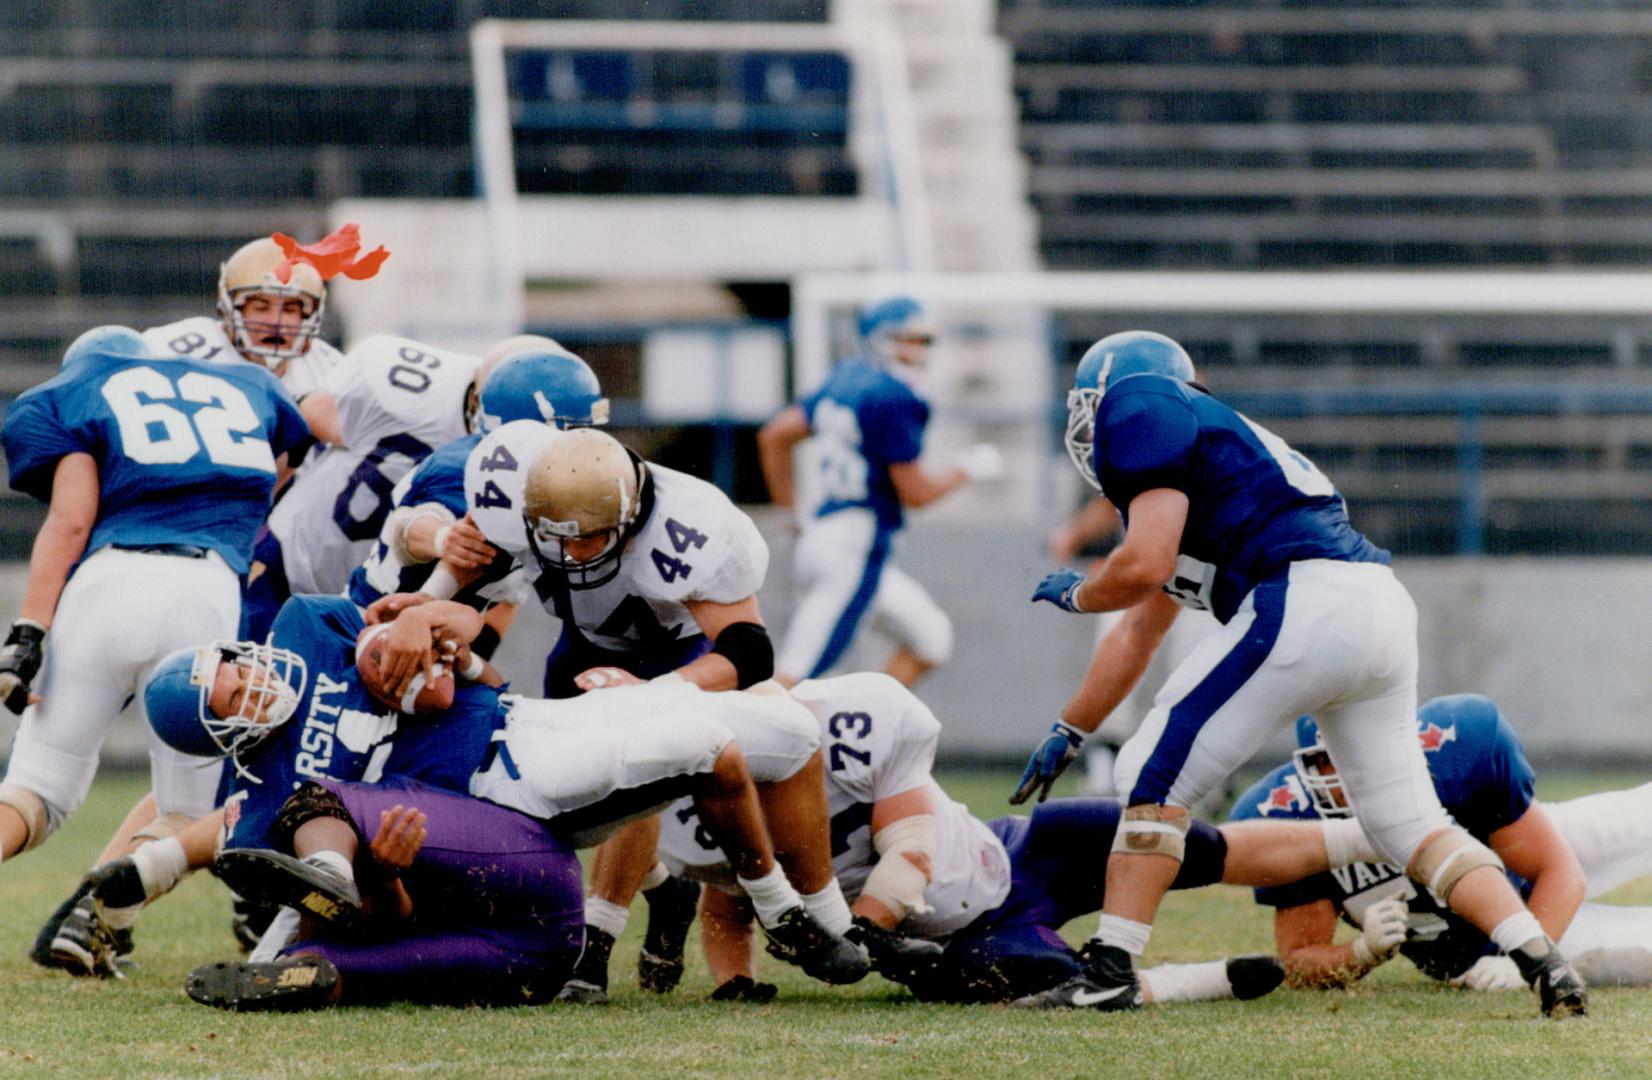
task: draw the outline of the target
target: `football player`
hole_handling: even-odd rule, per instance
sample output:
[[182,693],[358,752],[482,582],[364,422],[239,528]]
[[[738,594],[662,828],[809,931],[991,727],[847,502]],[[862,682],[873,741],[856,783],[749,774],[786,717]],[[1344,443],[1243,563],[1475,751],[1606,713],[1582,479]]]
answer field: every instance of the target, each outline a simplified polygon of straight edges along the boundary
[[[1104,868],[1091,853],[1111,843],[1122,809],[1114,799],[1062,799],[1039,806],[1030,819],[1014,815],[983,823],[946,795],[931,775],[941,724],[929,709],[901,684],[881,672],[803,681],[792,693],[817,719],[824,740],[835,869],[854,905],[856,937],[869,949],[876,969],[927,999],[963,1002],[1009,1001],[1059,985],[1082,971],[1081,960],[1057,933],[1068,920],[1097,910],[1105,894]],[[1189,854],[1174,887],[1190,888],[1222,881],[1283,883],[1356,859],[1369,847],[1350,821],[1326,831],[1225,825],[1221,830],[1199,822],[1189,835]],[[707,881],[702,908],[706,950],[721,997],[750,996],[753,991],[748,908],[687,803],[663,813],[662,860],[672,873]],[[1152,999],[1161,1002],[1265,994],[1279,984],[1283,974],[1271,958],[1251,957],[1223,963],[1171,966],[1144,973]],[[909,937],[945,944],[913,948]]]
[[[906,510],[927,506],[969,481],[996,479],[1002,472],[1002,456],[994,445],[978,444],[969,449],[954,468],[937,475],[919,462],[931,409],[918,384],[936,331],[922,306],[911,297],[897,296],[866,307],[858,320],[866,355],[838,363],[823,386],[769,421],[757,434],[761,465],[774,503],[797,508],[802,529],[793,557],[799,597],[776,666],[777,677],[785,686],[821,674],[838,662],[868,615],[898,643],[886,670],[909,686],[951,655],[953,636],[950,619],[924,588],[889,561]],[[793,448],[812,435],[805,484],[812,496],[800,506],[794,495]]]
[[[186,642],[235,634],[241,615],[240,577],[248,568],[255,532],[265,514],[286,454],[309,437],[302,416],[284,387],[264,368],[151,354],[135,330],[112,335],[104,329],[98,348],[82,356],[72,347],[59,376],[17,398],[6,415],[3,438],[12,487],[49,503],[48,517],[36,539],[22,609],[0,653],[0,699],[23,716],[0,789],[0,857],[11,858],[43,842],[85,799],[108,727],[128,699],[144,687],[159,659]],[[158,816],[141,832],[143,837],[167,836],[213,808],[218,769],[152,738],[150,756]],[[31,693],[40,675],[38,704]]]
[[[269,645],[230,644],[180,651],[163,662],[145,694],[150,723],[168,744],[234,755],[237,789],[224,807],[224,849],[267,848],[284,798],[301,779],[373,780],[388,775],[469,793],[540,819],[581,847],[598,842],[624,823],[688,791],[725,844],[743,880],[763,897],[758,913],[778,953],[826,981],[855,981],[867,971],[864,952],[817,924],[777,863],[752,782],[782,780],[804,768],[819,744],[812,720],[782,695],[709,695],[688,684],[623,687],[569,701],[540,701],[504,696],[479,683],[461,689],[451,706],[429,715],[403,716],[385,701],[402,701],[407,688],[387,654],[379,681],[371,683],[358,668],[355,645],[365,624],[355,606],[343,597],[297,597],[284,607]],[[141,902],[165,890],[212,851],[193,836],[161,849],[154,844],[93,873],[94,915],[112,904]],[[418,643],[426,672],[439,641],[468,673],[498,681],[486,664],[471,668],[468,649],[483,626],[480,614],[460,603],[401,604],[387,639],[404,636]],[[354,874],[347,860],[317,854],[272,876],[267,863],[250,862],[251,892],[268,897],[272,882],[287,881],[297,900],[324,891],[327,900],[304,904],[311,914],[335,917],[356,907]],[[252,691],[289,686],[279,699],[293,701],[283,728],[275,729]],[[250,884],[219,867],[234,888]],[[108,932],[94,927],[87,939],[103,942]],[[295,680],[293,658],[301,662],[307,678]]]
[[[1589,899],[1652,871],[1652,784],[1555,803],[1539,803],[1533,795],[1534,773],[1513,730],[1494,702],[1480,695],[1453,695],[1428,701],[1417,714],[1419,742],[1441,801],[1457,822],[1499,854],[1543,928],[1592,984],[1641,985],[1652,983],[1652,908],[1594,904]],[[1288,885],[1257,889],[1257,902],[1275,908],[1276,939],[1289,978],[1298,985],[1341,986],[1351,983],[1398,952],[1434,978],[1479,991],[1526,988],[1515,962],[1425,889],[1417,889],[1396,865],[1360,863]],[[1353,813],[1317,726],[1306,720],[1298,724],[1302,749],[1239,797],[1230,814],[1235,820],[1347,819]],[[1360,936],[1343,945],[1332,944],[1338,916],[1362,927]]]
[[[526,564],[543,603],[562,623],[562,635],[547,659],[545,695],[552,698],[649,679],[690,682],[708,690],[748,689],[771,678],[773,650],[755,598],[767,568],[768,550],[752,521],[714,486],[686,474],[644,462],[613,438],[591,428],[558,433],[539,425],[507,425],[480,442],[467,464],[466,488],[471,515],[492,544]],[[765,816],[790,842],[781,855],[811,915],[832,934],[847,931],[851,917],[831,870],[821,761],[816,754],[805,767],[761,788]],[[568,992],[597,1001],[606,998],[607,951],[624,927],[630,902],[654,862],[654,823],[638,823],[614,840],[600,856],[587,914],[588,948]]]
[[1254,753],[1272,730],[1304,713],[1316,714],[1356,812],[1378,850],[1486,934],[1520,966],[1546,1014],[1557,1018],[1586,1012],[1585,984],[1507,881],[1496,853],[1449,818],[1436,795],[1412,731],[1416,701],[1416,608],[1388,566],[1389,556],[1352,527],[1345,504],[1325,475],[1280,438],[1222,404],[1193,382],[1193,364],[1179,344],[1161,335],[1135,330],[1101,339],[1082,357],[1069,401],[1068,450],[1081,473],[1116,506],[1127,525],[1121,545],[1089,576],[1066,568],[1045,576],[1032,597],[1071,612],[1127,611],[1096,653],[1081,687],[1030,761],[1013,801],[1042,794],[1138,678],[1182,605],[1211,611],[1222,624],[1172,674],[1142,726],[1120,752],[1116,776],[1128,806],[1108,860],[1108,894],[1096,935],[1084,948],[1085,973],[1045,996],[1052,1007],[1108,997],[1120,1009],[1140,1004],[1133,960],[1144,952],[1159,902],[1179,871],[1186,846],[1189,808]]

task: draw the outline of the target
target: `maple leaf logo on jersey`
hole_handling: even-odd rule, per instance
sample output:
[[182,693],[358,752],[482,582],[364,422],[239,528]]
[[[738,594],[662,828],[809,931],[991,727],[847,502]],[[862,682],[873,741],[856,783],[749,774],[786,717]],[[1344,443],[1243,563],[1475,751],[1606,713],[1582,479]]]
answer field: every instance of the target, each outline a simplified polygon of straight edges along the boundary
[[1283,778],[1281,783],[1270,790],[1256,806],[1257,812],[1265,816],[1275,812],[1287,811],[1301,807],[1305,808],[1308,804],[1302,790],[1300,779],[1293,775]]
[[1456,724],[1443,728],[1430,722],[1419,734],[1422,749],[1426,752],[1438,751],[1444,743],[1457,740]]

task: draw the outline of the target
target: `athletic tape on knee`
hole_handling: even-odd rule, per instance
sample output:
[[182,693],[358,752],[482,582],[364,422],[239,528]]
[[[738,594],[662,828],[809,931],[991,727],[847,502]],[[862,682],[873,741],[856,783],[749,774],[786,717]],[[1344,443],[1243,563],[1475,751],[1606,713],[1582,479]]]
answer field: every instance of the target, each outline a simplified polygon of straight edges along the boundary
[[1412,879],[1425,886],[1443,901],[1448,901],[1452,889],[1470,872],[1483,867],[1493,867],[1502,872],[1504,865],[1495,853],[1459,826],[1454,826],[1424,842],[1413,857],[1407,872]]
[[1151,804],[1127,807],[1116,830],[1111,850],[1116,852],[1165,855],[1182,862],[1185,854],[1186,834],[1191,826],[1191,820],[1184,816],[1178,819],[1166,818],[1164,806]]
[[133,841],[155,841],[175,836],[195,820],[190,815],[174,812],[159,814],[152,822],[133,833]]
[[924,903],[924,894],[932,875],[920,867],[919,862],[933,866],[938,827],[932,814],[919,814],[902,818],[886,826],[874,835],[872,844],[880,857],[862,888],[862,894],[884,904],[900,921],[912,913],[922,914],[934,910]]
[[27,834],[22,850],[29,850],[39,845],[54,829],[52,817],[44,800],[35,792],[16,784],[0,784],[0,805],[8,806],[17,812],[24,821]]

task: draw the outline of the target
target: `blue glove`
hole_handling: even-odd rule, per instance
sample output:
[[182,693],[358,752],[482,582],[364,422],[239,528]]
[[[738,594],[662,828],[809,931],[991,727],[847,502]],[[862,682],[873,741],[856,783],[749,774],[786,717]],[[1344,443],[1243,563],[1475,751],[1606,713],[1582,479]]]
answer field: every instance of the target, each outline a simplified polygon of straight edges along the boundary
[[1032,597],[1032,602],[1046,601],[1067,611],[1075,613],[1085,613],[1076,605],[1076,591],[1085,579],[1084,575],[1068,567],[1048,573],[1038,585]]
[[1010,804],[1018,805],[1027,801],[1034,791],[1038,792],[1038,802],[1045,801],[1054,782],[1077,756],[1083,743],[1085,733],[1058,720],[1052,727],[1051,732],[1034,751],[1015,791],[1009,799]]

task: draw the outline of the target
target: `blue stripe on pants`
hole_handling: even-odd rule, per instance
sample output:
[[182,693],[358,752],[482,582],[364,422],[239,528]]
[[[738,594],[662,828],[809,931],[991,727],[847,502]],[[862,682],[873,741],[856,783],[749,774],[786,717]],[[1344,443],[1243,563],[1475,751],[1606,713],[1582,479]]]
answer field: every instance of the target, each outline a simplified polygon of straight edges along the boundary
[[807,678],[815,678],[833,666],[841,657],[852,641],[861,620],[870,606],[877,590],[883,568],[890,552],[892,536],[890,531],[878,528],[875,532],[859,584],[833,628],[822,654],[808,674]]
[[1285,613],[1287,579],[1278,579],[1258,585],[1253,592],[1254,620],[1244,636],[1189,694],[1171,708],[1165,727],[1141,771],[1127,801],[1129,805],[1163,804],[1186,762],[1196,739],[1209,719],[1227,703],[1264,664],[1277,640]]

